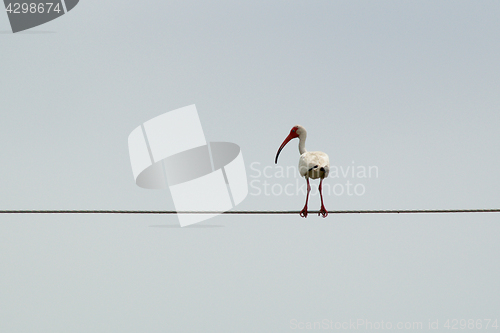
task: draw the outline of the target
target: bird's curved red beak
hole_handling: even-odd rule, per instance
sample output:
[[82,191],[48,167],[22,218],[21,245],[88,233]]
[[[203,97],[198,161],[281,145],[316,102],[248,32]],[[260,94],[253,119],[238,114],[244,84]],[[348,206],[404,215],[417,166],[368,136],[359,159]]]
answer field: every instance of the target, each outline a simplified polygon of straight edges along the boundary
[[275,164],[277,164],[278,158],[279,155],[281,151],[285,146],[288,142],[294,138],[298,137],[298,135],[294,132],[290,132],[290,133],[285,140],[284,140],[279,149],[277,152],[275,160]]

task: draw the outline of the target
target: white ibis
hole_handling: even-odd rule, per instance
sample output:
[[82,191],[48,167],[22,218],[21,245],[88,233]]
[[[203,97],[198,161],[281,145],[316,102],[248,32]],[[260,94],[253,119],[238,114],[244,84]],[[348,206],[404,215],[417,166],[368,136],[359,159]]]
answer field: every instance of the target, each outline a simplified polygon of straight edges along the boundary
[[286,144],[291,140],[298,137],[299,139],[299,151],[301,155],[299,161],[299,172],[301,176],[305,177],[307,184],[307,193],[305,206],[300,213],[300,217],[307,217],[308,213],[308,200],[310,189],[309,178],[316,179],[320,178],[319,191],[321,199],[321,208],[318,217],[320,214],[324,217],[328,216],[328,211],[324,208],[322,193],[322,180],[327,177],[329,173],[329,160],[328,155],[323,152],[318,151],[312,152],[308,152],[305,148],[305,144],[307,133],[304,127],[297,125],[291,129],[289,134],[280,147],[276,155],[275,162],[277,164],[279,154]]

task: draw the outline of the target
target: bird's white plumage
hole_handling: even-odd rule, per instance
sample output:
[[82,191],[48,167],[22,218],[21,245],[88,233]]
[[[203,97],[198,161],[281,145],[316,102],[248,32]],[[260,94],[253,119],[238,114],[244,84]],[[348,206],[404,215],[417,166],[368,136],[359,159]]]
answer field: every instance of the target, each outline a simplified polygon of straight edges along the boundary
[[301,176],[312,179],[325,178],[329,175],[329,160],[328,155],[323,152],[317,151],[312,152],[306,152],[301,155],[299,161],[299,172]]

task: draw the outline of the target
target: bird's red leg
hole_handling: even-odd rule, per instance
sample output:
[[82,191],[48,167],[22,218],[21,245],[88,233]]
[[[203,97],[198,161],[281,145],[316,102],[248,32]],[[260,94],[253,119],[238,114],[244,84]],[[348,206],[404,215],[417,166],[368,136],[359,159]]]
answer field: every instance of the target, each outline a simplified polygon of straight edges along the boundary
[[300,216],[303,217],[307,217],[308,213],[307,208],[308,210],[307,203],[308,205],[308,200],[310,189],[309,178],[306,178],[307,184],[307,190],[306,201],[305,205],[303,209],[300,213]]
[[321,178],[320,180],[319,189],[321,201],[321,208],[319,213],[318,214],[319,217],[320,213],[323,217],[324,219],[327,215],[328,217],[328,212],[324,206],[323,202],[322,191],[322,183],[323,179]]

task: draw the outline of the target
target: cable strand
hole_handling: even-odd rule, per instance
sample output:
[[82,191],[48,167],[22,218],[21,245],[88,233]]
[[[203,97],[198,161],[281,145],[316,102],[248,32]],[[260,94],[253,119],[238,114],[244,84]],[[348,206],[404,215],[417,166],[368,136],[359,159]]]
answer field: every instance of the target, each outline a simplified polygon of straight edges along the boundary
[[[258,215],[274,215],[295,214],[299,214],[301,211],[273,210],[251,211],[250,210],[240,211],[171,211],[135,210],[0,210],[0,214],[224,214],[235,215],[239,214]],[[410,214],[433,213],[437,214],[450,213],[493,213],[500,212],[500,209],[423,209],[421,210],[337,210],[327,212],[330,214]],[[316,214],[320,211],[309,211],[309,214]]]

